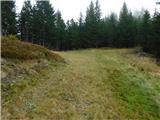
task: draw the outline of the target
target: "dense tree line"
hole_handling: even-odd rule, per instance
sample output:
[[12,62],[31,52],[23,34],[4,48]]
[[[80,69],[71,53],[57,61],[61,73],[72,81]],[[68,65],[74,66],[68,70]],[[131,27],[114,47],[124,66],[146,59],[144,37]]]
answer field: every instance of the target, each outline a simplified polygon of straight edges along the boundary
[[45,46],[51,49],[63,50],[76,49],[98,47],[116,47],[120,48],[125,47],[130,48],[128,47],[141,46],[145,52],[149,52],[153,54],[160,58],[160,12],[156,11],[152,17],[148,10],[142,11],[140,15],[133,15],[131,11],[128,9],[126,4],[124,3],[120,12],[119,17],[114,13],[112,13],[108,16],[104,18],[101,17],[101,11],[100,6],[98,0],[94,4],[92,1],[87,9],[85,18],[81,13],[77,22],[73,19],[69,20],[65,23],[63,19],[60,11],[55,12],[54,8],[51,5],[49,1],[36,1],[36,5],[32,6],[29,0],[25,1],[20,14],[18,15],[18,19],[16,23],[15,2],[13,1],[1,1],[2,11],[2,35],[13,34],[17,34],[21,40],[38,44]]

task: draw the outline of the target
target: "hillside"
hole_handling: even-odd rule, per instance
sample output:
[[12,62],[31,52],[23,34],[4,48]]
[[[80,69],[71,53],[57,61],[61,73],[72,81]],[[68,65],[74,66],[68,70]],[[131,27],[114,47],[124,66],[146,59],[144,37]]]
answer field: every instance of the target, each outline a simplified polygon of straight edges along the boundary
[[9,104],[15,96],[18,96],[25,89],[29,86],[35,86],[41,80],[47,77],[47,72],[61,65],[58,64],[64,64],[64,60],[62,57],[55,53],[43,47],[29,43],[25,42],[20,42],[22,41],[11,39],[7,39],[10,37],[2,37],[1,44],[1,84],[2,90],[2,113],[3,115],[3,111],[5,115],[5,106]]
[[53,53],[47,49],[43,47],[38,45],[25,42],[24,42],[17,40],[9,40],[4,37],[2,37],[2,39],[1,43],[2,47],[1,50],[2,50],[1,54],[2,58],[6,58],[17,59],[25,60],[42,59],[46,59],[51,60],[60,61],[63,59],[60,56],[54,53]]
[[[30,119],[41,120],[62,120],[60,119],[69,120],[102,120],[113,119],[117,120],[132,119],[144,120],[149,119],[158,120],[160,117],[160,80],[160,67],[155,64],[154,59],[136,55],[133,49],[87,49],[89,50],[84,50],[64,52],[56,52],[65,59],[66,63],[60,62],[52,62],[48,60],[43,61],[42,64],[34,68],[32,62],[23,61],[21,64],[15,62],[18,68],[28,69],[32,73],[29,77],[23,76],[30,73],[23,73],[21,77],[17,76],[12,80],[19,78],[19,80],[23,78],[23,80],[16,82],[8,88],[3,89],[2,93],[8,99],[3,103],[2,116],[5,119],[19,119],[26,120]],[[8,61],[2,64],[2,69],[12,65],[8,64]],[[12,92],[6,92],[10,95],[6,95],[5,89],[11,89]],[[23,82],[31,79],[31,82]],[[12,59],[9,60],[12,64],[13,63]],[[33,75],[32,71],[36,72]]]

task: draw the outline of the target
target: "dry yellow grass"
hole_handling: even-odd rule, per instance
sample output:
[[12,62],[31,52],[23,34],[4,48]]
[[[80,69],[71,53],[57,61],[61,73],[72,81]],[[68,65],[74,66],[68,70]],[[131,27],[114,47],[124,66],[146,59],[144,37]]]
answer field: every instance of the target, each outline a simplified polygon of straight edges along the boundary
[[41,46],[25,42],[24,42],[17,40],[10,40],[2,37],[1,44],[1,56],[4,58],[9,58],[13,59],[26,60],[41,59],[45,59],[59,61],[63,61],[63,58],[56,54]]
[[[103,49],[93,49],[89,50],[85,50],[65,52],[56,52],[65,58],[66,64],[60,64],[55,67],[55,64],[50,63],[48,69],[45,69],[45,74],[37,79],[39,79],[35,86],[29,85],[22,91],[11,98],[11,101],[4,106],[2,114],[3,118],[8,119],[15,119],[28,120],[32,119],[37,120],[101,120],[123,120],[127,119],[140,120],[144,120],[149,119],[154,120],[158,120],[160,116],[160,103],[158,103],[160,90],[160,86],[159,76],[151,74],[155,72],[154,69],[148,69],[150,65],[148,64],[153,64],[159,71],[159,67],[153,62],[149,60],[146,61],[144,67],[141,63],[143,70],[139,68],[140,66],[140,60],[138,64],[139,58],[134,54],[130,53],[130,50],[126,49],[113,49],[107,50]],[[135,65],[132,65],[134,61]]]

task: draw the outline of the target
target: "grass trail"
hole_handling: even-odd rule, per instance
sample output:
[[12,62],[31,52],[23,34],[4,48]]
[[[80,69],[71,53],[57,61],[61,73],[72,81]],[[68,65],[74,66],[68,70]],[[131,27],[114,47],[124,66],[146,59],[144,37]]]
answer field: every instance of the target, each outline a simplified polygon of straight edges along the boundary
[[[138,120],[158,120],[160,117],[160,77],[157,73],[160,69],[157,65],[147,58],[142,59],[138,58],[136,60],[136,55],[129,53],[128,50],[113,50],[115,49],[107,50],[102,50],[93,49],[89,50],[84,50],[65,52],[57,52],[65,59],[67,63],[59,67],[53,67],[53,69],[47,71],[47,76],[40,80],[36,86],[29,86],[21,92],[21,94],[14,97],[12,100],[4,109],[7,113],[4,118],[7,119],[15,119],[28,120],[32,119],[37,120],[108,120],[106,119],[121,120],[129,119]],[[154,72],[152,68],[148,66],[155,66]]]

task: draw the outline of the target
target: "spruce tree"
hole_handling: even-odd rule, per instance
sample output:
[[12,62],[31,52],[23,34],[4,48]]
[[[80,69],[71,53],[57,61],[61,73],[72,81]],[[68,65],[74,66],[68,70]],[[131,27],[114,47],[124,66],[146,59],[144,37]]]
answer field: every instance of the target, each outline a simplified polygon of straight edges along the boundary
[[68,33],[67,38],[68,39],[67,42],[68,42],[67,45],[67,49],[78,49],[77,41],[78,39],[78,23],[76,22],[72,19],[71,20],[67,22],[67,35]]
[[15,5],[15,1],[1,1],[1,13],[2,17],[1,15],[2,19],[1,17],[2,21],[2,35],[15,34],[16,34],[17,30],[16,32],[16,16]]
[[95,6],[95,10],[96,24],[96,32],[97,32],[96,36],[95,40],[96,38],[95,45],[96,47],[100,47],[99,46],[103,40],[104,39],[100,37],[103,37],[101,35],[102,29],[101,31],[102,25],[101,21],[102,23],[101,16],[101,11],[99,1],[97,0]]
[[143,47],[144,51],[149,51],[149,43],[151,42],[149,42],[151,39],[151,20],[150,15],[148,10],[145,10],[142,20],[141,29],[141,44]]
[[117,26],[118,22],[117,19],[116,14],[112,13],[111,14],[108,21],[108,27],[107,25],[108,29],[108,40],[109,38],[108,42],[108,46],[112,47],[112,46],[116,45],[117,39],[118,39],[117,36]]
[[84,42],[85,46],[86,47],[90,47],[88,46],[92,47],[90,46],[94,43],[92,43],[94,40],[95,36],[94,35],[96,34],[93,30],[95,27],[96,22],[94,10],[94,5],[92,1],[91,2],[88,8],[87,7],[85,22],[85,44]]
[[127,7],[126,3],[124,3],[120,13],[119,20],[118,30],[118,34],[119,40],[118,39],[117,44],[118,46],[116,47],[133,47],[134,45],[134,40],[135,42],[133,31],[132,32],[133,28],[133,17],[131,11],[130,13]]
[[56,30],[55,32],[55,15],[54,10],[51,5],[49,1],[37,1],[35,6],[33,8],[33,27],[34,41],[38,44],[51,48],[52,48],[52,47],[55,43],[55,36],[56,38],[55,34]]
[[88,45],[90,47],[98,47],[98,45],[100,41],[98,41],[99,37],[100,27],[99,28],[100,24],[99,25],[100,21],[100,17],[101,13],[100,14],[100,9],[98,1],[96,3],[96,8],[93,2],[91,0],[91,2],[88,8],[87,7],[85,22],[85,35],[86,39],[85,37],[86,45]]
[[153,54],[155,54],[157,58],[160,58],[160,12],[158,12],[156,11],[153,18],[152,24],[152,28],[153,32],[152,30],[153,35],[152,38],[152,43],[150,40],[150,49],[152,50]]
[[99,1],[98,0],[96,1],[95,10],[95,15],[97,23],[100,22],[101,18],[101,11]]
[[19,30],[21,35],[21,39],[23,40],[30,41],[32,40],[32,16],[33,18],[32,10],[32,6],[30,1],[28,0],[29,1],[25,1],[20,14],[19,19]]
[[84,25],[83,16],[81,12],[78,20],[78,35],[77,46],[80,48],[84,48]]
[[56,19],[55,23],[56,29],[56,49],[59,50],[65,48],[63,47],[65,44],[65,24],[63,18],[62,20],[61,12],[58,10],[56,14]]

